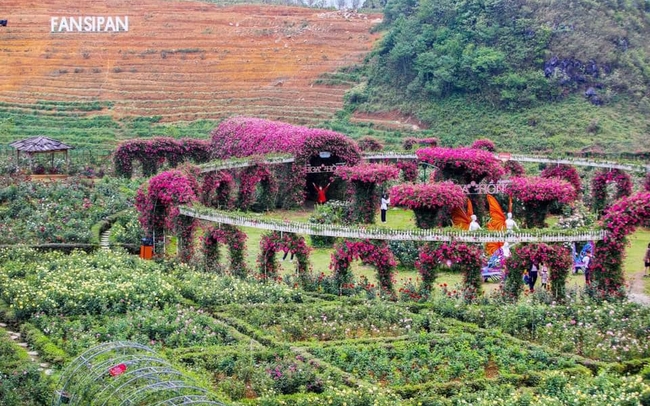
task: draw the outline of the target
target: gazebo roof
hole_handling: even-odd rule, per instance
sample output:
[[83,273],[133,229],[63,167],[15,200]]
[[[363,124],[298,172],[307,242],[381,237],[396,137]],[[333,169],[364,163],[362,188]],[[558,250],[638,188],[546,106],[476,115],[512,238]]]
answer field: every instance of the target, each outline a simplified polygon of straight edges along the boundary
[[19,151],[33,153],[40,153],[62,151],[75,148],[58,141],[42,136],[36,136],[8,144]]

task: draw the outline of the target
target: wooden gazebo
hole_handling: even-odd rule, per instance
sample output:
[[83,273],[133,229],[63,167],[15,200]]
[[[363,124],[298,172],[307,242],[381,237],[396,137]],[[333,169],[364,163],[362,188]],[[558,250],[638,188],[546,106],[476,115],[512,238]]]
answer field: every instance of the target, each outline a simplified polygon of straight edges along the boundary
[[16,157],[18,162],[19,160],[21,152],[27,154],[30,158],[35,154],[40,154],[47,153],[51,154],[51,166],[54,167],[54,153],[65,153],[67,167],[69,163],[68,150],[72,149],[74,148],[59,141],[42,136],[37,136],[14,142],[8,145],[16,149]]

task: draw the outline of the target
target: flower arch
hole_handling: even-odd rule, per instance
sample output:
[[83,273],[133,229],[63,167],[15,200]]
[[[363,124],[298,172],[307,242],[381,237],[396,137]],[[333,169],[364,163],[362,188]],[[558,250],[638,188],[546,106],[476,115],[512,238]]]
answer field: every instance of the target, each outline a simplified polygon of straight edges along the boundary
[[606,169],[598,172],[592,181],[592,206],[596,213],[602,213],[606,207],[608,194],[607,191],[607,184],[614,182],[617,186],[617,191],[614,197],[615,200],[628,196],[632,193],[632,181],[629,174],[619,169]]
[[208,142],[204,140],[190,139],[185,138],[178,140],[168,137],[157,137],[149,139],[135,139],[122,142],[117,148],[113,156],[114,165],[117,176],[128,178],[132,177],[133,169],[133,161],[137,160],[141,162],[143,170],[143,176],[148,177],[154,175],[157,171],[160,164],[167,160],[171,167],[176,167],[188,157],[195,163],[200,163],[208,160]]
[[143,228],[154,240],[159,236],[163,235],[165,229],[179,234],[180,241],[179,246],[179,254],[182,261],[188,261],[192,256],[193,233],[196,223],[195,218],[180,216],[178,205],[190,205],[197,200],[196,193],[198,186],[196,179],[191,172],[190,168],[186,168],[186,172],[178,169],[163,172],[153,177],[137,191],[135,206],[139,213],[139,220]]
[[503,287],[506,298],[513,301],[517,300],[522,289],[523,283],[522,278],[523,272],[531,269],[533,263],[539,264],[541,261],[548,267],[552,294],[556,300],[564,300],[565,294],[566,279],[569,271],[572,267],[573,261],[570,250],[566,247],[559,245],[540,244],[527,244],[511,249],[511,255],[506,261],[507,276]]
[[262,194],[258,200],[262,210],[269,210],[275,208],[275,204],[278,191],[278,185],[274,175],[269,169],[267,165],[258,164],[243,169],[239,175],[239,190],[238,194],[237,207],[244,211],[250,209],[256,198],[255,192],[258,184],[262,187]]
[[422,277],[424,289],[430,290],[437,276],[438,268],[451,264],[458,266],[463,275],[463,285],[465,292],[465,297],[470,300],[481,294],[481,277],[482,251],[479,246],[456,242],[438,244],[428,243],[421,247],[416,267]]
[[499,160],[491,153],[485,150],[470,148],[448,148],[437,147],[433,148],[427,148],[416,151],[419,160],[433,165],[439,169],[444,179],[466,184],[473,182],[479,183],[484,179],[497,180],[504,174],[504,170],[501,165]]
[[347,284],[352,283],[352,275],[349,269],[350,264],[354,259],[359,259],[366,263],[373,265],[377,271],[377,276],[382,290],[394,295],[394,285],[393,276],[396,263],[395,259],[386,241],[373,241],[369,240],[357,241],[346,240],[341,243],[335,245],[335,250],[331,257],[330,269],[333,270],[335,279],[341,293]]
[[650,215],[650,192],[639,192],[630,196],[622,198],[607,209],[602,219],[603,225],[608,232],[604,239],[596,244],[595,254],[593,258],[591,288],[596,292],[613,297],[621,295],[624,284],[624,276],[622,268],[627,238],[637,227],[646,224]]
[[[329,130],[308,128],[274,121],[245,117],[235,117],[224,121],[211,132],[211,149],[213,157],[219,159],[235,157],[244,157],[274,153],[286,153],[293,154],[294,158],[280,192],[285,197],[284,202],[285,207],[295,207],[304,203],[307,187],[313,179],[308,179],[307,166],[332,165],[336,164],[355,165],[361,160],[361,153],[358,146],[354,141],[342,134]],[[325,157],[321,152],[330,152],[329,157]],[[312,178],[322,174],[311,174]]]
[[376,211],[379,206],[379,202],[377,190],[377,184],[382,184],[388,181],[399,177],[399,169],[395,166],[383,164],[363,164],[350,167],[343,166],[335,168],[335,174],[343,179],[352,183],[354,187],[355,196],[354,203],[354,212],[357,216],[356,221],[360,223],[370,224],[374,223]]
[[418,168],[417,161],[413,160],[408,161],[398,161],[395,165],[401,172],[402,179],[406,182],[413,182],[417,181],[418,173]]
[[578,194],[582,192],[582,185],[579,174],[575,167],[565,164],[557,164],[559,165],[548,166],[541,172],[540,176],[543,178],[559,178],[568,181],[575,189]]
[[358,144],[359,148],[363,151],[371,152],[375,152],[382,151],[384,147],[383,143],[379,140],[373,137],[366,136],[358,139]]
[[525,169],[519,162],[512,160],[507,160],[502,165],[506,173],[513,177],[517,177],[524,176],[525,174]]
[[231,194],[234,187],[234,179],[230,171],[226,170],[219,171],[211,172],[205,175],[201,188],[201,200],[204,205],[210,207],[230,209],[235,205]]
[[460,207],[465,204],[466,198],[461,187],[451,182],[442,182],[440,183],[418,184],[401,184],[392,187],[390,191],[391,200],[393,205],[405,207],[413,210],[415,214],[417,227],[425,229],[431,228],[436,226],[439,211],[444,208],[452,209],[456,207]]
[[219,247],[219,243],[228,245],[230,257],[230,270],[231,274],[239,277],[245,277],[247,273],[244,257],[246,249],[246,244],[247,235],[236,227],[224,224],[209,227],[202,238],[204,252],[205,266],[206,270],[216,271],[220,270],[219,264],[220,258]]
[[511,183],[506,187],[506,192],[514,198],[523,202],[525,207],[525,222],[527,227],[531,228],[536,227],[543,228],[545,225],[545,220],[551,204],[555,202],[564,203],[569,203],[575,200],[577,196],[575,188],[567,181],[557,178],[527,177],[511,178]]
[[294,233],[286,233],[274,231],[274,232],[263,235],[260,243],[261,251],[258,258],[259,270],[259,275],[264,279],[274,279],[278,277],[278,264],[274,254],[280,250],[289,252],[295,255],[297,262],[297,269],[300,280],[305,281],[309,270],[309,254],[310,250],[305,241],[304,237]]

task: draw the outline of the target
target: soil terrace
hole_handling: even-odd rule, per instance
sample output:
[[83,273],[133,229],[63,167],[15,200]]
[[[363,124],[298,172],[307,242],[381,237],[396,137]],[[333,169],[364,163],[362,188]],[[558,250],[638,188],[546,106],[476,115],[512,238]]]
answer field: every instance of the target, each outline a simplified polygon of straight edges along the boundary
[[[114,101],[111,114],[117,117],[161,115],[164,121],[186,121],[223,118],[236,113],[306,124],[331,117],[342,105],[346,84],[331,86],[314,83],[321,75],[360,62],[379,37],[369,31],[381,16],[341,11],[269,5],[228,5],[177,0],[113,0],[84,3],[83,7],[67,0],[4,0],[1,18],[8,19],[8,26],[0,28],[0,100],[21,109],[38,101]],[[129,16],[129,31],[117,33],[50,33],[51,16]]]

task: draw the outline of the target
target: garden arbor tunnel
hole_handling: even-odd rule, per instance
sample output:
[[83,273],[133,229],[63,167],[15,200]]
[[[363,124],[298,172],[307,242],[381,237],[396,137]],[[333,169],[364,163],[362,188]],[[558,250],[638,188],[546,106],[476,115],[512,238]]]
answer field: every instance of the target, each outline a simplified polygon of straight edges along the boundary
[[86,351],[69,364],[62,373],[53,402],[54,406],[63,404],[84,406],[91,405],[103,405],[107,406],[120,405],[225,405],[215,399],[214,395],[194,383],[191,379],[172,367],[168,362],[156,355],[154,351],[143,345],[130,342],[110,342],[98,345]]

